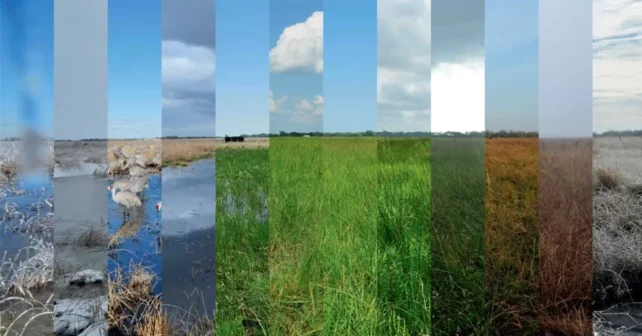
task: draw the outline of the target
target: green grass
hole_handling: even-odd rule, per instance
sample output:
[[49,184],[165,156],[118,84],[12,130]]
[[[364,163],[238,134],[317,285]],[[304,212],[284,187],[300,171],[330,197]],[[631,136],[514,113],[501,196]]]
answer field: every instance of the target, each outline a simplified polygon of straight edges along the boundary
[[431,235],[432,245],[432,327],[435,335],[485,335],[489,324],[485,316],[484,250],[485,194],[484,138],[434,138],[432,142],[431,162],[432,176],[432,230]]
[[[221,335],[254,335],[268,333],[272,335],[427,335],[430,331],[430,194],[429,141],[425,139],[388,140],[372,138],[271,138],[269,150],[218,151],[217,157],[217,333]],[[247,212],[250,218],[226,215],[224,203],[227,194],[255,196],[258,187],[269,192],[269,218],[267,226],[255,222],[252,211]],[[250,202],[250,208],[260,206]]]
[[[216,157],[216,196],[217,200],[216,213],[216,309],[215,314],[217,335],[242,335],[250,329],[257,334],[267,329],[269,311],[268,288],[269,281],[268,272],[268,224],[259,222],[255,216],[263,207],[258,190],[268,193],[269,183],[269,158],[267,149],[247,150],[229,150],[218,150]],[[246,197],[247,216],[226,212],[226,202],[229,195],[232,199],[235,205],[240,207]]]

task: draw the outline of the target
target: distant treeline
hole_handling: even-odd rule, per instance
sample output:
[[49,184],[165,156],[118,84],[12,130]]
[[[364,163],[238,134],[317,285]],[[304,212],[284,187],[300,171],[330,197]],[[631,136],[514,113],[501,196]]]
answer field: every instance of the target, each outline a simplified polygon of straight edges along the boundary
[[[538,137],[538,132],[514,131],[506,130],[478,132],[443,132],[439,133],[423,132],[395,132],[385,131],[377,132],[368,130],[363,132],[286,132],[282,131],[278,133],[240,134],[239,137],[250,138],[289,137],[301,137],[305,136],[316,137],[371,137],[375,136],[386,137],[499,137],[508,137],[512,138],[519,137]],[[617,131],[612,130],[600,133],[593,132],[593,137],[626,136],[642,136],[642,130],[629,130]],[[224,138],[223,136],[165,136],[160,139],[207,139]],[[1,140],[4,141],[20,141],[23,137],[8,137]],[[78,141],[106,141],[110,139],[89,138]],[[59,141],[75,141],[73,140],[56,140]],[[140,140],[138,139],[129,139],[130,140]]]

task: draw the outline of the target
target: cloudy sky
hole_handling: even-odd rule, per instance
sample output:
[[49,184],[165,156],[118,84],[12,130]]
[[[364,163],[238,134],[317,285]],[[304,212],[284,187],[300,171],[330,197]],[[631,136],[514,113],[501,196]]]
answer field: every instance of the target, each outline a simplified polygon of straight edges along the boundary
[[463,132],[484,130],[485,119],[484,64],[484,1],[451,0],[433,2],[431,10],[431,23],[432,27],[431,38],[432,63],[431,82],[431,132],[441,132],[454,131]]
[[162,136],[215,136],[215,111],[216,107],[215,80],[216,61],[215,52],[216,20],[215,0],[192,0],[188,1],[174,0],[162,0],[162,43],[161,47],[162,63]]
[[591,37],[592,25],[592,2],[584,0],[568,0],[564,1],[550,0],[539,0],[539,7],[539,97],[539,127],[540,137],[587,137],[592,135],[592,41]]
[[322,5],[323,0],[300,1],[296,0],[272,0],[270,4],[269,54],[270,80],[268,103],[270,119],[270,132],[275,133],[282,131],[310,132],[323,130],[323,108],[324,104],[323,89],[323,73],[324,69],[323,50],[323,23],[324,17]]
[[642,129],[642,2],[630,0],[593,0],[593,127],[595,132],[602,132],[610,130]]
[[131,2],[115,1],[109,1],[109,138],[149,138],[161,136],[162,126],[161,92],[161,2],[152,0]]
[[431,0],[378,0],[377,34],[377,50],[378,54],[377,67],[377,129],[391,131],[430,131],[430,106],[431,102],[430,91],[431,69]]
[[486,97],[485,126],[487,130],[496,131],[503,130],[538,131],[538,1],[486,0],[485,33],[485,83]]
[[218,94],[216,120],[216,136],[265,133],[269,133],[269,115],[267,108],[269,93],[269,62],[268,58],[269,44],[269,1],[237,0],[235,1],[220,1],[217,5],[217,38],[218,52],[216,56],[217,71],[216,76],[216,89]]

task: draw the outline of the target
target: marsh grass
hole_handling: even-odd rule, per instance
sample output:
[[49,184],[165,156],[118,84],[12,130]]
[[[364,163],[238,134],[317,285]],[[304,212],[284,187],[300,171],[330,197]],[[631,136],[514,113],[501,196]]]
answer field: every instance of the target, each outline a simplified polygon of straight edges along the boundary
[[540,304],[539,320],[541,332],[556,335],[588,335],[592,333],[591,319],[593,266],[592,261],[592,139],[545,139],[540,141],[539,182],[539,198],[538,212],[540,231],[538,280],[539,284]]
[[[270,138],[270,148],[253,150],[219,149],[217,153],[217,293],[216,332],[221,335],[306,335],[425,335],[429,333],[430,288],[429,284],[430,254],[428,237],[430,208],[429,141],[415,139],[400,141],[371,138],[284,138]],[[264,205],[258,192],[267,194],[269,206],[268,223],[263,223],[256,214]],[[234,199],[234,206],[226,207],[229,199]],[[245,208],[242,212],[227,210]]]
[[500,138],[485,141],[486,191],[485,254],[486,318],[489,322],[488,335],[539,335],[538,312],[539,299],[538,288],[538,257],[539,225],[537,213],[538,209],[538,138],[519,139]]
[[490,322],[486,319],[485,306],[485,282],[484,278],[485,266],[484,240],[485,200],[484,138],[432,138],[431,143],[431,200],[432,212],[431,221],[432,275],[431,279],[432,293],[432,330],[435,335],[484,335]]
[[377,298],[379,306],[379,335],[430,335],[431,285],[430,281],[431,267],[430,232],[431,196],[430,138],[379,138],[377,145],[379,166],[378,177],[378,198],[379,196],[377,233],[378,254],[376,267],[377,271]]
[[[216,324],[216,333],[220,335],[256,335],[267,334],[269,310],[268,289],[269,278],[268,261],[268,223],[261,223],[254,214],[267,206],[261,196],[259,190],[267,194],[270,186],[269,154],[267,149],[248,150],[230,149],[221,149],[216,156],[216,186],[216,287],[217,291],[215,316]],[[252,215],[246,216],[236,212],[226,212],[226,203],[229,196],[234,204],[233,208],[245,207],[245,212]]]

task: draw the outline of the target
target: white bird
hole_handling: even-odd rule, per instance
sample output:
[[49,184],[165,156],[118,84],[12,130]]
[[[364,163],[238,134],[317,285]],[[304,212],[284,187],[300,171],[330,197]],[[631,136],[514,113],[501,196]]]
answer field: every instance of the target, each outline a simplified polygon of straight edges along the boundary
[[131,176],[139,176],[146,175],[147,173],[146,169],[145,169],[138,165],[134,165],[129,168],[129,172]]
[[147,187],[147,183],[144,179],[140,178],[135,178],[135,177],[128,181],[128,190],[133,193],[137,194],[142,193],[143,189]]
[[157,211],[160,211],[162,206],[162,201],[158,201],[160,202],[157,202],[155,206]]
[[124,191],[120,190],[117,194],[116,189],[113,185],[108,187],[108,189],[111,193],[113,201],[123,206],[128,210],[125,212],[125,216],[128,216],[130,214],[128,212],[130,208],[135,207],[141,207],[142,203],[140,199],[134,194],[128,191]]
[[112,186],[116,189],[123,191],[129,190],[130,182],[130,180],[126,178],[122,178],[113,182]]

